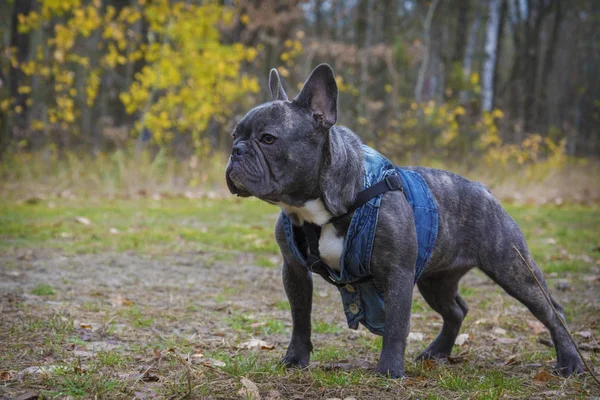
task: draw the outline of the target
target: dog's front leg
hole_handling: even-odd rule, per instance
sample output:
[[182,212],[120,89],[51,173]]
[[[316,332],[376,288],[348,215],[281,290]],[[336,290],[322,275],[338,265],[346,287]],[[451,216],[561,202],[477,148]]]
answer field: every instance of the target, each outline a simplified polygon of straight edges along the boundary
[[385,325],[381,355],[376,370],[377,373],[388,376],[392,378],[399,378],[404,376],[404,357],[407,338],[409,331],[414,275],[414,266],[396,268],[387,279],[387,289],[385,297]]
[[284,261],[283,266],[283,284],[290,304],[292,316],[292,337],[285,356],[283,357],[282,362],[289,367],[304,367],[308,366],[311,350],[312,352],[311,333],[311,318],[313,285],[311,273],[302,265],[295,263],[288,263]]

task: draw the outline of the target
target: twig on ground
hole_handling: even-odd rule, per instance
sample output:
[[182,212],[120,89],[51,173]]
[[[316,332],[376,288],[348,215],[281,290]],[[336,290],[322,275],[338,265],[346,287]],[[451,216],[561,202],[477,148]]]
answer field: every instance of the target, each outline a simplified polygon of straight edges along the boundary
[[513,249],[515,250],[529,271],[539,287],[548,303],[564,329],[575,348],[581,359],[584,365],[596,383],[600,386],[600,382],[596,375],[594,371],[587,363],[580,351],[563,319],[554,306],[548,294],[544,289],[541,283],[538,278],[529,264],[525,259],[519,250],[516,245],[512,244]]
[[133,391],[134,387],[146,374],[152,368],[156,365],[156,361],[149,366],[148,367],[145,371],[141,373],[135,381],[130,387],[130,393]]

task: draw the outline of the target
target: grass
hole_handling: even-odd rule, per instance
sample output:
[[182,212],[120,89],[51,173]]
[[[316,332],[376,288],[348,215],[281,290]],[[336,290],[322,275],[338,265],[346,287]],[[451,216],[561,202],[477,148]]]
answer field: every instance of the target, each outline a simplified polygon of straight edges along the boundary
[[[231,259],[233,253],[246,253],[254,255],[255,265],[273,267],[277,265],[278,251],[272,232],[278,209],[258,200],[230,198],[226,201],[206,199],[193,200],[180,198],[159,200],[146,199],[128,200],[84,199],[49,199],[33,204],[0,199],[0,250],[26,248],[57,249],[69,255],[109,252],[134,252],[158,256],[180,252],[208,252],[216,262]],[[597,228],[600,224],[600,211],[596,208],[580,206],[559,207],[555,206],[535,207],[507,205],[507,210],[519,223],[529,241],[533,256],[546,272],[578,272],[588,264],[577,257],[587,256],[596,261],[600,257],[600,253],[592,251],[597,244]],[[89,226],[78,222],[78,218],[89,219]]]
[[[86,254],[110,251],[117,252],[134,251],[147,254],[158,255],[182,251],[211,252],[217,257],[234,252],[246,252],[260,256],[258,263],[274,265],[265,255],[273,256],[279,252],[273,238],[273,221],[277,213],[277,208],[255,200],[243,201],[236,199],[228,201],[204,199],[193,200],[185,199],[153,200],[147,198],[134,201],[129,200],[83,199],[54,199],[33,204],[22,202],[0,200],[0,249],[33,247],[51,249],[59,249],[67,254]],[[81,223],[83,217],[89,224]]]
[[[587,377],[564,379],[556,377],[544,384],[532,383],[537,371],[553,367],[555,352],[536,341],[546,334],[534,335],[526,322],[534,317],[481,274],[474,273],[461,284],[460,292],[471,308],[461,331],[472,335],[465,346],[455,346],[456,360],[446,365],[413,363],[412,359],[429,341],[408,344],[405,380],[392,380],[373,374],[383,340],[365,332],[347,330],[337,292],[316,279],[312,330],[314,350],[308,370],[286,370],[277,362],[284,352],[291,332],[290,305],[281,289],[278,251],[271,233],[278,209],[255,200],[164,197],[159,200],[142,196],[134,199],[94,197],[48,197],[35,201],[11,198],[0,198],[0,272],[6,276],[10,294],[0,294],[4,322],[0,326],[0,372],[13,374],[35,365],[56,366],[52,372],[10,379],[0,389],[0,396],[14,397],[26,390],[34,390],[49,398],[91,398],[124,399],[142,393],[160,398],[235,398],[243,376],[257,384],[263,397],[275,390],[284,398],[401,398],[475,398],[480,399],[544,397],[540,393],[556,391],[566,398],[600,396],[600,392]],[[544,207],[509,204],[506,208],[523,229],[536,261],[547,275],[551,289],[563,305],[574,331],[589,330],[599,338],[595,282],[583,279],[597,274],[600,208],[574,205]],[[414,295],[411,331],[423,332],[428,340],[436,336],[442,322],[419,295]],[[238,346],[253,337],[273,343],[275,350],[248,350]],[[494,340],[498,326],[508,331],[504,337],[519,338],[519,344],[504,345]],[[558,279],[569,279],[570,290],[561,293],[553,288]],[[341,362],[366,361],[370,366],[338,367]],[[586,352],[591,364],[599,366],[598,354]],[[225,362],[225,366],[215,366],[207,359]],[[516,353],[517,357],[507,366],[504,362]],[[94,321],[94,329],[81,328]]]
[[153,322],[154,322],[154,318],[146,316],[146,315],[138,306],[134,306],[129,308],[124,309],[123,314],[124,318],[130,322],[134,327],[139,328],[146,328],[152,326]]
[[51,285],[45,284],[40,284],[38,285],[32,289],[32,294],[40,296],[52,296],[56,294],[55,290],[54,289]]

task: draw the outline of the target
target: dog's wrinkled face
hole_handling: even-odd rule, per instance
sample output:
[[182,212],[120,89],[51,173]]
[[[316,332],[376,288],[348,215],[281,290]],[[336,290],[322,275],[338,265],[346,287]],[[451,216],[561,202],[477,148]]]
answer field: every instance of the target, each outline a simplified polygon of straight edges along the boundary
[[295,189],[306,190],[310,185],[310,181],[318,172],[317,158],[323,137],[314,131],[310,116],[293,103],[288,101],[274,101],[252,109],[237,125],[233,133],[234,141],[233,149],[227,169],[227,179],[231,192],[243,196],[255,196],[267,201],[276,202],[281,201],[282,194],[293,197]]
[[337,89],[331,68],[327,66],[319,66],[313,72],[299,95],[292,101],[288,101],[275,69],[271,72],[270,87],[274,101],[263,104],[251,110],[238,123],[233,133],[234,141],[232,153],[226,171],[226,181],[231,192],[243,197],[254,196],[266,201],[274,203],[280,202],[292,205],[302,204],[309,199],[318,197],[319,171],[328,130],[335,122],[336,115]]

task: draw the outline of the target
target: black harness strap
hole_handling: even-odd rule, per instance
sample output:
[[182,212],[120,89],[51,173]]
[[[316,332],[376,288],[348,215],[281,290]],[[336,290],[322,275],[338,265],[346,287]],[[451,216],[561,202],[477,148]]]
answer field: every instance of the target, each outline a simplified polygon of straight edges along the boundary
[[[308,252],[307,256],[308,268],[311,272],[321,275],[327,282],[336,286],[345,286],[346,283],[342,284],[336,283],[331,276],[320,257],[319,242],[321,227],[317,225],[309,223],[304,223],[302,227],[308,246]],[[356,210],[366,203],[372,198],[389,191],[398,190],[403,191],[401,177],[397,174],[388,176],[383,180],[365,189],[358,194],[354,202],[345,214],[330,219],[327,223],[330,223],[340,219]],[[359,284],[373,278],[369,275],[352,282],[352,284]]]
[[354,202],[348,209],[346,213],[333,218],[327,222],[330,223],[340,219],[353,212],[368,202],[372,198],[382,194],[388,191],[398,190],[403,191],[402,182],[401,177],[397,174],[387,176],[384,179],[358,193],[358,194]]

